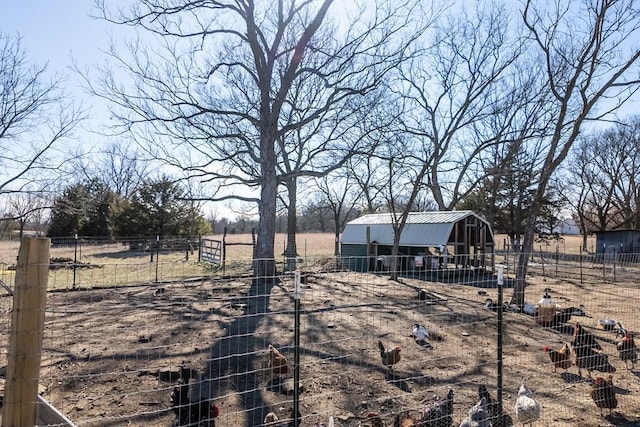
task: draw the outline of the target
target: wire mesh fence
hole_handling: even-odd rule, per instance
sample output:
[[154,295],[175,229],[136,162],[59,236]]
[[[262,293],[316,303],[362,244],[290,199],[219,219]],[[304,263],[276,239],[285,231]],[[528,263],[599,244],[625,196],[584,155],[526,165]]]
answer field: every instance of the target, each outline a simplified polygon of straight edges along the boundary
[[[280,271],[273,281],[255,281],[250,275],[250,259],[231,260],[227,275],[177,251],[162,253],[152,261],[150,252],[135,254],[121,248],[89,250],[86,245],[81,261],[104,266],[76,270],[74,291],[72,268],[52,268],[46,308],[44,347],[40,378],[40,393],[78,426],[173,425],[186,412],[174,410],[204,401],[215,404],[215,426],[262,426],[272,412],[287,426],[295,403],[300,412],[299,426],[326,425],[331,416],[336,426],[389,426],[408,415],[419,425],[459,425],[479,399],[479,386],[484,385],[494,401],[501,394],[504,414],[517,424],[515,401],[523,378],[542,408],[538,426],[640,426],[640,367],[622,360],[617,347],[622,329],[640,331],[636,312],[640,298],[637,257],[609,259],[535,252],[527,255],[528,273],[524,311],[509,306],[518,253],[498,252],[494,260],[504,267],[502,343],[502,388],[498,391],[498,281],[492,269],[417,266],[399,262],[398,280],[389,280],[390,271],[348,271],[339,257],[309,257],[300,259],[299,364],[294,366],[296,323],[296,280],[292,272]],[[611,413],[605,408],[602,416],[591,395],[595,378],[610,373],[575,366],[555,367],[545,347],[555,351],[571,341],[578,322],[600,345],[598,360],[605,358],[616,370],[612,373],[618,406]],[[547,290],[558,306],[554,320],[543,325],[525,310],[537,304]],[[6,352],[12,301],[7,290],[1,291],[0,306],[4,357]],[[279,359],[269,352],[270,345],[287,359],[288,369],[276,368]],[[9,261],[1,275],[10,291],[12,278]],[[201,419],[212,421],[213,409],[207,402]],[[415,324],[424,326],[430,336],[416,337]],[[400,359],[394,363],[394,348],[400,347]],[[446,396],[453,390],[453,402],[448,407]],[[434,422],[435,407],[444,421]],[[188,386],[176,387],[182,377]],[[293,381],[296,366],[300,381]],[[101,256],[112,262],[96,262]]]

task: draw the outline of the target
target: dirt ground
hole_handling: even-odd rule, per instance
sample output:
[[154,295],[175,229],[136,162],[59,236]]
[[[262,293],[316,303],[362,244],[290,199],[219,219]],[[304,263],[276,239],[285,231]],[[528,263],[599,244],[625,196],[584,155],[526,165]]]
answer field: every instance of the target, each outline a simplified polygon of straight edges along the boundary
[[[291,412],[293,396],[268,371],[267,346],[272,344],[294,361],[294,279],[287,277],[272,287],[254,286],[246,279],[151,284],[115,289],[48,293],[45,339],[40,382],[42,395],[79,426],[173,426],[169,398],[180,364],[185,361],[203,374],[192,394],[213,398],[221,411],[215,426],[260,426],[267,412],[274,411],[283,419]],[[443,398],[451,387],[454,391],[454,426],[458,424],[477,400],[477,386],[483,382],[496,397],[496,314],[482,305],[487,296],[497,300],[497,289],[477,279],[465,284],[434,282],[405,278],[396,283],[381,275],[348,272],[314,273],[306,277],[301,298],[300,331],[300,408],[303,426],[313,426],[333,416],[337,426],[366,425],[366,414],[376,413],[391,427],[395,414],[408,410],[414,417],[435,396]],[[527,289],[527,299],[535,303],[549,286],[556,301],[564,307],[583,304],[589,317],[574,317],[564,328],[543,328],[525,314],[506,312],[504,319],[504,410],[513,416],[513,405],[520,381],[525,379],[544,409],[537,426],[640,426],[640,366],[628,371],[615,352],[615,332],[600,329],[598,319],[620,320],[629,330],[640,331],[637,309],[640,295],[636,282],[582,284],[571,280],[555,281],[546,278],[534,280]],[[611,416],[602,417],[589,395],[590,381],[585,370],[579,377],[575,365],[566,372],[554,372],[544,346],[560,347],[569,337],[576,320],[596,335],[617,371],[613,376],[620,404]],[[381,365],[377,343],[379,339],[388,347],[400,345],[403,358],[391,372]],[[428,345],[418,345],[409,334],[415,322],[426,325],[432,336]],[[11,298],[2,297],[0,309],[8,320]],[[430,298],[420,300],[416,288],[426,289]],[[512,289],[504,289],[505,299],[509,299]],[[0,325],[8,335],[8,321]]]

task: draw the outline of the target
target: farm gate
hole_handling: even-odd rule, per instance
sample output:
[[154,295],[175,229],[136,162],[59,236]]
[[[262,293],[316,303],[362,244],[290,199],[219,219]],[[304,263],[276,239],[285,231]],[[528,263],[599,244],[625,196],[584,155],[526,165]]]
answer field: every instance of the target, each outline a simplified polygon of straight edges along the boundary
[[206,238],[202,238],[200,242],[200,261],[207,262],[216,265],[221,265],[223,258],[223,248],[222,241]]

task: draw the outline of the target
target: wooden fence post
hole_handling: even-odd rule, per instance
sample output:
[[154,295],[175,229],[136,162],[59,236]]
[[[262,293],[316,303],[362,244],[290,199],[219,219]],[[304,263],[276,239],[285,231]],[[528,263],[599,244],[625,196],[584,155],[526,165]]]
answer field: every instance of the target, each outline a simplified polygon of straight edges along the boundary
[[34,426],[36,422],[36,412],[45,315],[46,296],[48,279],[50,238],[22,238],[16,270],[9,348],[2,421],[2,427],[15,427]]

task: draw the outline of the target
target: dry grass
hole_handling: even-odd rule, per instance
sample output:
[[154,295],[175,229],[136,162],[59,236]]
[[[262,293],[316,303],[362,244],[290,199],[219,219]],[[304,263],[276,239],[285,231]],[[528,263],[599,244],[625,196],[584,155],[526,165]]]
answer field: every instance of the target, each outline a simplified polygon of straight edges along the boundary
[[[306,258],[314,258],[330,256],[334,255],[335,236],[331,233],[298,233],[296,236],[296,243],[299,256]],[[226,241],[229,245],[227,249],[227,260],[233,260],[249,259],[252,257],[251,248],[252,236],[249,234],[226,235]],[[286,247],[287,235],[283,233],[278,233],[275,237],[275,251],[276,257],[282,257]],[[222,240],[222,235],[209,236],[212,239]],[[238,243],[245,244],[241,246],[234,246]]]
[[[52,247],[49,254],[53,258],[65,258],[86,264],[85,268],[77,268],[75,272],[70,267],[52,270],[49,277],[49,289],[67,289],[75,287],[101,287],[124,286],[134,284],[172,281],[207,276],[214,274],[241,275],[251,273],[252,239],[251,234],[226,235],[227,249],[227,265],[224,271],[214,271],[209,264],[197,262],[197,250],[189,254],[189,260],[184,252],[161,253],[158,262],[146,251],[132,251],[120,244],[92,245],[81,245],[77,250],[73,247]],[[310,261],[334,257],[335,237],[332,233],[299,233],[297,237],[297,248],[299,256]],[[13,284],[15,277],[14,265],[20,245],[20,241],[2,241],[0,245],[0,279],[8,284]],[[556,246],[560,253],[579,253],[582,240],[582,236],[564,236],[564,242]],[[279,270],[284,262],[283,256],[287,235],[280,233],[275,236],[275,250]],[[535,251],[556,252],[555,241],[547,244],[536,244]],[[498,234],[495,238],[497,250],[503,249],[506,236]],[[588,240],[588,248],[595,248],[595,237],[590,236]],[[222,235],[208,236],[213,239],[222,240]]]

